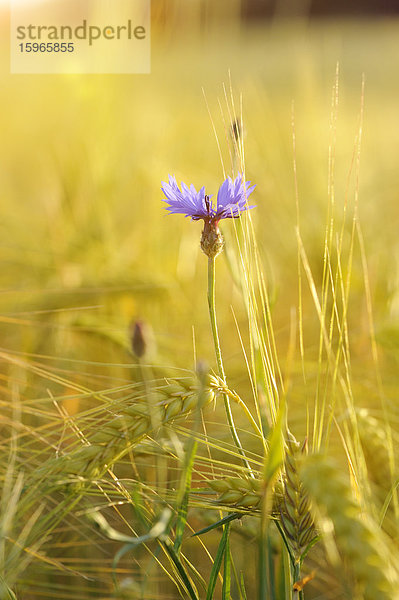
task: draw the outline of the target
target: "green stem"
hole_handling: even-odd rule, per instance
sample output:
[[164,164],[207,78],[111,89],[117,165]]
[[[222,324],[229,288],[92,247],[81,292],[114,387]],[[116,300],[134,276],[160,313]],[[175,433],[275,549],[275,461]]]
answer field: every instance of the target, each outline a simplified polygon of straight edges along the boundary
[[[293,585],[301,579],[301,564],[299,561],[295,561],[293,571]],[[293,590],[292,595],[292,600],[303,600],[304,598],[304,594],[303,590],[299,591],[297,591]]]
[[[226,377],[223,364],[220,344],[216,317],[215,302],[215,258],[208,257],[208,303],[210,318],[212,333],[218,368],[219,376],[226,384]],[[229,427],[232,437],[245,466],[251,474],[251,468],[245,456],[245,453],[239,438],[234,422],[229,399],[227,394],[223,394],[224,403]]]

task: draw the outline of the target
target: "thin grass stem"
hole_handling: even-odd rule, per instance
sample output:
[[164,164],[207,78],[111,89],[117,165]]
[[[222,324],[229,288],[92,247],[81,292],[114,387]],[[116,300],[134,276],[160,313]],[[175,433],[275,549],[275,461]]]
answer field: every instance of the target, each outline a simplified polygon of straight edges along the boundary
[[[217,324],[215,302],[215,258],[208,257],[208,303],[211,326],[219,376],[226,385],[226,377],[222,357]],[[223,394],[223,398],[229,427],[232,437],[245,466],[251,474],[252,470],[247,459],[236,429],[231,409],[230,400],[226,394]]]

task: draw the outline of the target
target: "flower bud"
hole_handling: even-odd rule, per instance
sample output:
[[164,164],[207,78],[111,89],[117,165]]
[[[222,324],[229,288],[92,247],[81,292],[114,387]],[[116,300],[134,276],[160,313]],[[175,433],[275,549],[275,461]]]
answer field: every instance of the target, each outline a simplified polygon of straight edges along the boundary
[[242,136],[242,124],[240,119],[239,118],[235,118],[232,122],[230,128],[230,132],[231,136],[237,145],[239,143]]
[[217,222],[210,220],[204,220],[204,228],[202,232],[201,243],[200,243],[202,251],[210,258],[214,258],[219,255],[222,251],[224,246],[224,239],[218,227]]
[[132,326],[132,331],[131,344],[134,355],[140,360],[145,354],[147,350],[147,342],[145,330],[145,325],[140,321],[136,321]]

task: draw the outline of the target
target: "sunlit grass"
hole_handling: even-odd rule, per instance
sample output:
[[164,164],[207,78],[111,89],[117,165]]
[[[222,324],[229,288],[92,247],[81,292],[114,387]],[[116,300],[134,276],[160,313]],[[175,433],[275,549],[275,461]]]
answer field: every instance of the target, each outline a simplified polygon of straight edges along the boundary
[[[227,250],[217,261],[217,310],[230,402],[251,473],[272,493],[286,425],[307,449],[333,457],[372,531],[380,524],[376,539],[394,555],[397,542],[396,448],[398,443],[397,372],[396,150],[398,139],[394,53],[389,63],[376,61],[375,48],[395,49],[397,30],[394,24],[365,25],[363,30],[347,23],[256,29],[204,42],[184,41],[159,40],[154,47],[151,77],[3,77],[1,175],[3,202],[1,296],[1,505],[0,576],[21,598],[150,598],[187,597],[187,580],[204,598],[221,537],[220,527],[192,539],[188,536],[236,510],[243,518],[232,521],[230,541],[232,597],[245,598],[239,575],[243,570],[247,597],[255,597],[260,576],[256,558],[260,536],[275,559],[275,599],[287,597],[290,579],[287,555],[273,524],[259,536],[272,508],[268,501],[250,508],[227,504],[207,484],[207,480],[249,477],[227,427],[220,396],[201,413],[193,409],[166,419],[169,403],[163,399],[163,426],[159,431],[150,424],[134,436],[134,427],[120,427],[114,453],[101,458],[99,452],[81,465],[82,455],[116,416],[138,401],[149,402],[171,385],[185,384],[200,359],[216,370],[206,306],[206,258],[199,252],[200,225],[162,212],[160,183],[171,172],[214,193],[224,173],[240,167],[256,185],[256,210],[224,226]],[[361,565],[355,564],[360,586],[354,586],[340,559],[343,532],[359,518],[332,512],[327,499],[318,498],[325,545],[319,541],[306,560],[304,573],[316,575],[305,587],[306,598],[363,597]],[[144,365],[131,354],[129,324],[139,318],[151,324],[157,346]],[[233,118],[242,118],[244,134],[237,142],[229,133]],[[166,507],[175,511],[181,527],[168,531]],[[170,549],[177,540],[183,544],[180,564],[174,563]],[[120,558],[117,553],[139,535],[145,537]],[[157,523],[167,531],[166,541],[152,531]],[[222,593],[221,575],[215,574],[216,594]],[[356,547],[344,560],[358,559]],[[269,458],[270,446],[278,456],[275,463]],[[331,522],[341,536],[333,539]]]

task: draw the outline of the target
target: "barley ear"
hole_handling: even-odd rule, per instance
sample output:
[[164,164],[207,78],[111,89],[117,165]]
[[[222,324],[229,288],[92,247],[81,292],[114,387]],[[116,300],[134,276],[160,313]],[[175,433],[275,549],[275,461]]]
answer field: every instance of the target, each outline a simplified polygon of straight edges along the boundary
[[344,477],[342,471],[331,459],[318,455],[312,455],[304,460],[300,473],[305,488],[308,492],[320,522],[330,522],[333,526],[337,548],[341,555],[350,567],[357,586],[357,594],[365,600],[393,600],[398,598],[397,574],[390,563],[386,540],[383,533],[371,519],[368,515],[361,511],[361,507],[353,495],[349,482]]
[[393,479],[390,466],[390,454],[387,445],[387,439],[386,432],[377,420],[369,414],[368,409],[361,409],[357,411],[357,423],[359,435],[369,475],[371,479],[377,486],[377,492],[383,499],[391,488]]
[[286,442],[286,453],[281,485],[278,495],[278,516],[282,528],[294,558],[295,562],[300,562],[307,549],[317,536],[313,518],[310,508],[310,500],[300,478],[299,471],[300,460],[303,454],[303,450],[292,434],[288,432],[288,436]]
[[252,478],[236,477],[229,477],[222,479],[208,480],[208,484],[211,489],[217,492],[219,496],[216,502],[219,505],[234,506],[235,508],[252,509],[256,509],[260,503],[261,498],[260,487],[260,481]]
[[[145,395],[137,395],[118,405],[118,414],[112,418],[98,424],[95,432],[85,432],[86,444],[70,451],[55,459],[51,459],[35,473],[38,477],[45,473],[47,478],[53,476],[62,477],[75,476],[88,480],[100,477],[144,438],[155,433],[152,424]],[[157,417],[156,421],[161,425],[169,424],[177,419],[186,417],[197,409],[200,386],[196,379],[189,382],[178,380],[168,380],[165,385],[160,386],[153,394],[152,398]],[[212,402],[217,391],[215,387],[216,381],[209,375],[205,389],[203,406]]]

